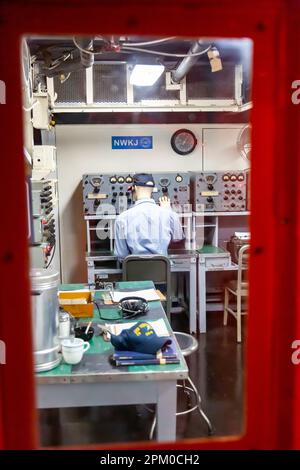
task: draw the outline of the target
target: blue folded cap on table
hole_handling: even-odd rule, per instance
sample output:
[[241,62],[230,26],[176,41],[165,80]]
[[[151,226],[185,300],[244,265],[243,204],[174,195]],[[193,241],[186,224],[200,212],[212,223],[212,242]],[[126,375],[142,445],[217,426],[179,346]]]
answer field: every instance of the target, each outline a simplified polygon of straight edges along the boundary
[[145,322],[138,322],[129,329],[125,329],[118,335],[111,334],[111,342],[116,350],[123,351],[133,351],[150,354],[155,354],[159,350],[166,346],[172,342],[169,337],[158,337],[153,328],[149,323]]

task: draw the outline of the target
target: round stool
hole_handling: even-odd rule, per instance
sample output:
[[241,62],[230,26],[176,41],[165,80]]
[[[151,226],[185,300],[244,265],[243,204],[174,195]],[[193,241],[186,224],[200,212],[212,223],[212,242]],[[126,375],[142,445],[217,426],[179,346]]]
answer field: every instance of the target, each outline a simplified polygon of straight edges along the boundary
[[[187,379],[189,386],[186,385],[184,379],[182,384],[177,384],[177,388],[181,388],[190,395],[190,392],[192,392],[195,399],[195,405],[188,409],[184,411],[176,413],[176,416],[184,415],[192,412],[197,409],[204,420],[208,428],[208,433],[209,435],[213,434],[213,429],[210,420],[204,412],[202,406],[201,397],[196,387],[192,381],[189,376]],[[180,332],[174,332],[175,337],[177,341],[181,351],[184,357],[188,356],[195,352],[198,348],[198,341],[191,335],[186,333]],[[149,436],[152,440],[156,424],[156,417],[154,417],[151,428]]]
[[198,341],[191,335],[186,333],[180,332],[174,332],[177,341],[183,356],[188,356],[194,352],[198,349]]

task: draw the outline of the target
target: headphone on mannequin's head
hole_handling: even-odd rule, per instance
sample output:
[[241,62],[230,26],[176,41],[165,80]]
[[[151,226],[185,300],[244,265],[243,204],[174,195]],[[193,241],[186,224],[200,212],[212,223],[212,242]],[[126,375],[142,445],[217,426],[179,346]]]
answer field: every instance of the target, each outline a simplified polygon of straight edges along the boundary
[[126,297],[121,300],[119,304],[119,308],[122,314],[122,318],[124,319],[128,319],[143,315],[147,313],[149,309],[149,307],[148,303],[144,298],[131,296],[133,297]]

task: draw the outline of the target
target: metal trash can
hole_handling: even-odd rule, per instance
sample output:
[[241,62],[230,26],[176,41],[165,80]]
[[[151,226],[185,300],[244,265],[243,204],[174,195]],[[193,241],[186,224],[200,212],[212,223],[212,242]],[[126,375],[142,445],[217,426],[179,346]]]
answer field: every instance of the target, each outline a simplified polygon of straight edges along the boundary
[[58,338],[58,314],[59,310],[58,297],[59,272],[51,269],[37,269],[35,268],[30,270],[31,286],[31,298],[32,320],[34,351],[34,357],[35,371],[38,372],[50,370],[57,366],[61,360],[61,355],[58,353],[60,346]]

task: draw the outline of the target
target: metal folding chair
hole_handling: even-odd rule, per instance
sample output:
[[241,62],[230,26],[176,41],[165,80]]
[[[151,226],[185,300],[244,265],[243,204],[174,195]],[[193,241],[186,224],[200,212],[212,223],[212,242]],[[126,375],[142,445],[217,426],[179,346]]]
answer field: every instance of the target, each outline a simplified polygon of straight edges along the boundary
[[128,255],[123,262],[123,281],[132,281],[151,280],[157,285],[161,284],[166,286],[166,313],[169,320],[170,320],[171,304],[171,267],[169,259],[167,257],[160,255]]

